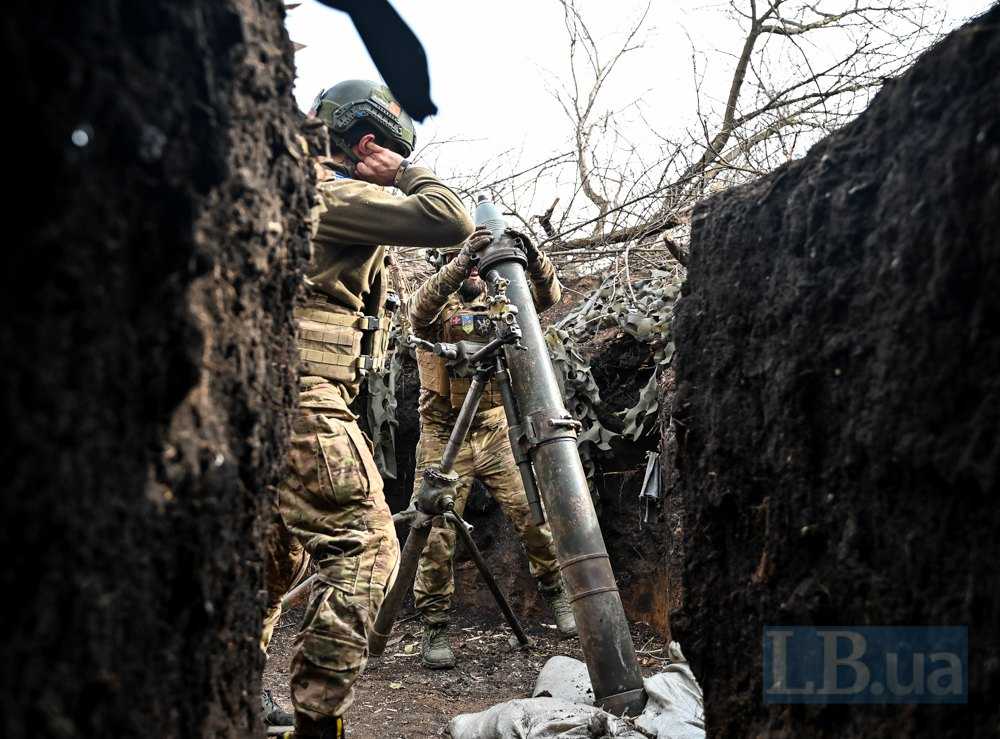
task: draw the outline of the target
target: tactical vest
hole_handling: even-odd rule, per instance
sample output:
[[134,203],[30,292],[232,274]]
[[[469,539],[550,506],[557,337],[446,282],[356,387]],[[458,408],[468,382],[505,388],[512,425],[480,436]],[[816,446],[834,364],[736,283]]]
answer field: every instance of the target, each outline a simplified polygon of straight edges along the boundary
[[[459,304],[446,308],[439,320],[441,341],[451,343],[462,341],[484,344],[492,337],[492,328],[484,307]],[[460,408],[471,386],[472,377],[455,377],[444,359],[426,350],[418,349],[416,353],[421,386],[449,400],[452,409]],[[485,388],[478,410],[482,411],[502,406],[502,399],[494,381],[490,379]]]
[[342,306],[327,302],[321,294],[313,293],[307,298],[304,307],[297,307],[294,312],[298,328],[297,341],[302,369],[305,373],[344,383],[354,383],[369,372],[378,372],[384,369],[390,334],[391,317],[385,312],[387,293],[381,268],[373,279],[372,288],[363,306],[370,315],[360,312],[350,312]]
[[368,372],[383,370],[389,335],[389,320],[385,317],[367,316],[360,313],[339,313],[313,303],[309,307],[297,308],[294,313],[298,326],[298,345],[301,361],[306,374],[319,376],[330,380],[352,383]]

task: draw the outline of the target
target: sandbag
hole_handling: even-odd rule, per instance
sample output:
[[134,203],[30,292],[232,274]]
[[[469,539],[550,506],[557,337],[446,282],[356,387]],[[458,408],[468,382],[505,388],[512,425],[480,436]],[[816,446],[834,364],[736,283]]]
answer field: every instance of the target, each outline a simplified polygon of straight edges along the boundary
[[607,737],[611,739],[648,739],[641,734],[629,728],[626,722],[593,706],[583,705],[556,698],[531,698],[510,701],[497,705],[478,713],[458,715],[449,723],[448,730],[452,739],[589,739],[596,737]]
[[452,739],[592,739],[598,737],[615,739],[705,739],[702,692],[678,644],[672,641],[668,648],[671,661],[664,671],[644,680],[648,701],[642,713],[634,719],[621,719],[590,705],[593,695],[586,665],[578,660],[563,656],[556,656],[547,661],[537,677],[533,698],[508,701],[478,713],[458,715],[449,723],[448,730]]
[[532,695],[533,698],[544,697],[552,697],[579,704],[593,705],[594,696],[586,664],[580,661],[566,656],[557,655],[547,661],[538,675]]

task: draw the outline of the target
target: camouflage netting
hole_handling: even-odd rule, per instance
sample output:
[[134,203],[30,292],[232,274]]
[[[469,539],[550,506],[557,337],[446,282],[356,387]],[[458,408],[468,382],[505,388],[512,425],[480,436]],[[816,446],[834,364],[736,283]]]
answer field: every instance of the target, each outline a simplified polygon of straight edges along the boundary
[[[675,351],[670,329],[676,300],[680,293],[681,274],[655,269],[650,276],[640,279],[628,288],[609,278],[584,301],[545,333],[546,342],[569,412],[584,425],[577,441],[589,478],[593,479],[595,459],[612,450],[612,442],[617,439],[634,442],[654,434],[658,428],[660,378],[671,364]],[[583,346],[590,344],[597,333],[615,327],[636,341],[649,346],[656,370],[642,388],[637,405],[617,414],[622,420],[622,430],[610,429],[601,419],[613,414],[603,402]],[[401,313],[394,318],[392,333],[395,349],[385,371],[368,377],[368,399],[365,411],[370,432],[377,446],[376,460],[384,476],[396,479],[395,437],[397,427],[395,390],[407,355],[413,358],[413,349],[406,347],[407,326],[400,323]]]
[[600,392],[589,365],[576,349],[570,334],[551,326],[546,330],[545,338],[548,349],[568,410],[584,426],[577,440],[580,456],[593,492],[593,478],[595,470],[594,457],[598,452],[611,452],[611,442],[617,434],[606,428],[599,419],[598,409],[601,405]]
[[[671,324],[682,277],[675,272],[654,269],[650,276],[624,287],[616,280],[608,279],[582,303],[547,331],[551,357],[564,382],[568,408],[585,426],[580,438],[581,451],[590,444],[602,451],[609,451],[612,439],[619,437],[634,442],[655,432],[659,407],[658,386],[660,377],[671,364],[675,349],[671,334]],[[597,333],[608,328],[617,328],[638,342],[650,346],[656,370],[642,389],[638,403],[623,413],[623,427],[620,433],[607,429],[598,419],[601,399],[589,365],[583,360],[580,346],[591,341]]]

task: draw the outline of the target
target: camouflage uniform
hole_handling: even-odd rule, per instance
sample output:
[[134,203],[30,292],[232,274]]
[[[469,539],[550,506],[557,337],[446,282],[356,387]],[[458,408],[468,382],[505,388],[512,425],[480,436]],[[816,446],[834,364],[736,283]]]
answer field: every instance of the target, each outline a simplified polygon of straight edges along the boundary
[[[456,459],[453,470],[460,477],[454,508],[462,513],[475,478],[484,485],[513,524],[526,551],[531,572],[544,594],[561,591],[562,587],[551,533],[547,524],[538,527],[532,523],[526,497],[507,434],[507,423],[499,391],[492,381],[488,383],[468,436]],[[444,266],[412,296],[408,309],[414,335],[431,342],[486,341],[490,331],[483,298],[464,304],[455,293],[468,273],[469,259],[461,254]],[[428,351],[417,349],[417,358],[421,381],[419,408],[421,424],[413,497],[417,497],[423,468],[439,463],[471,379],[451,377],[443,361]],[[456,532],[439,518],[433,527],[419,564],[414,586],[415,605],[427,625],[445,625],[454,588],[453,567]],[[553,265],[543,253],[528,267],[532,293],[539,312],[546,309],[560,300],[561,290]]]
[[[397,197],[380,187],[337,174],[318,186],[325,212],[321,213],[308,277],[309,293],[305,306],[296,312],[299,325],[298,339],[304,365],[298,409],[293,421],[289,477],[279,488],[279,508],[286,527],[317,565],[318,575],[295,645],[291,669],[291,694],[296,714],[314,722],[343,715],[353,700],[352,686],[367,662],[367,633],[397,569],[399,548],[370,445],[348,407],[360,388],[358,370],[365,329],[374,327],[363,315],[378,316],[385,299],[384,245],[439,247],[460,243],[473,229],[459,198],[426,168],[410,165],[395,183],[408,197]],[[270,545],[280,551],[283,539],[278,535]],[[294,546],[287,545],[287,557],[294,558]],[[271,578],[277,590],[282,578]]]
[[264,574],[267,597],[267,602],[260,644],[261,650],[266,653],[275,628],[279,622],[282,610],[281,602],[284,595],[305,579],[310,563],[310,559],[301,543],[289,532],[280,515],[276,494],[270,503],[268,527],[265,537],[265,563]]

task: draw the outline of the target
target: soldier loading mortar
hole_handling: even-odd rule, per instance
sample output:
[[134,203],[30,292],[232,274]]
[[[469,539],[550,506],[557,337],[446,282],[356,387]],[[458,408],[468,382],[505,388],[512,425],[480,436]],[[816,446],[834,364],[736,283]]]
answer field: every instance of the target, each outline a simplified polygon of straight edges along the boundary
[[[544,521],[532,513],[510,444],[500,382],[494,379],[502,347],[511,345],[520,335],[515,308],[504,298],[502,289],[489,298],[475,267],[475,253],[491,241],[492,235],[483,229],[469,240],[469,249],[440,252],[439,271],[409,300],[409,313],[414,333],[422,386],[420,402],[421,434],[417,455],[416,483],[412,503],[424,511],[435,510],[426,491],[442,484],[439,473],[426,471],[442,462],[437,472],[455,473],[451,496],[455,512],[461,515],[475,479],[480,481],[498,502],[519,535],[540,590],[552,608],[561,636],[574,636],[577,630],[562,585],[551,534]],[[457,536],[467,540],[465,528],[446,515],[437,519],[433,530],[414,525],[406,546],[414,551],[412,561],[404,555],[395,595],[401,598],[415,575],[414,598],[425,625],[421,664],[431,669],[450,668],[456,663],[447,634],[451,598],[454,591],[452,563]],[[557,302],[561,291],[550,260],[534,251],[532,283],[540,310]],[[386,637],[392,617],[385,608],[377,632]],[[489,573],[482,573],[496,596]],[[530,474],[526,483],[535,490]],[[381,645],[373,644],[375,654]]]
[[412,345],[421,347],[448,361],[455,371],[465,376],[474,371],[469,389],[441,457],[440,463],[424,467],[412,507],[394,516],[396,522],[409,521],[410,529],[397,580],[381,609],[369,642],[371,653],[378,655],[383,651],[396,614],[408,588],[417,573],[418,563],[430,536],[434,521],[437,516],[462,538],[521,646],[529,646],[529,640],[491,574],[456,506],[460,477],[454,470],[456,461],[468,435],[487,384],[495,373],[505,369],[503,359],[497,350],[506,345],[519,347],[520,330],[516,321],[516,308],[506,303],[506,298],[501,293],[492,300],[490,318],[496,329],[496,337],[484,345],[469,342],[449,343],[433,343],[414,337],[410,339]]
[[[641,676],[624,612],[576,446],[577,425],[566,410],[543,340],[531,287],[524,271],[531,257],[509,230],[493,204],[481,197],[476,209],[476,223],[490,231],[493,240],[477,254],[479,269],[484,273],[496,313],[501,303],[510,306],[503,321],[517,324],[520,337],[515,341],[500,342],[491,380],[487,371],[475,373],[469,383],[481,393],[489,380],[496,385],[503,411],[510,424],[511,448],[526,491],[536,499],[531,508],[532,524],[539,524],[547,512],[567,600],[571,603],[597,705],[617,714],[638,714],[645,702]],[[412,530],[413,549],[409,540],[395,589],[407,587],[407,579],[416,569],[416,564],[406,559],[424,547]],[[396,600],[389,595],[376,624],[377,639],[386,639],[395,613],[388,610]],[[442,342],[435,349],[461,364],[463,355],[458,343]],[[460,439],[466,431],[454,429]]]

